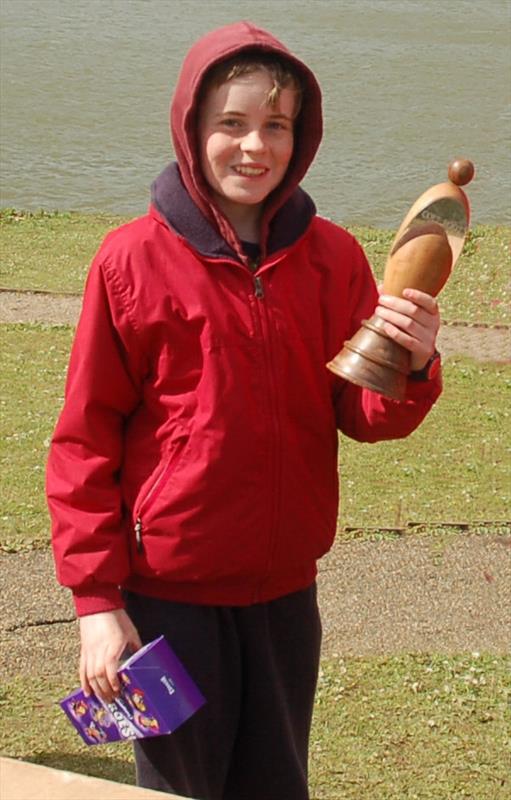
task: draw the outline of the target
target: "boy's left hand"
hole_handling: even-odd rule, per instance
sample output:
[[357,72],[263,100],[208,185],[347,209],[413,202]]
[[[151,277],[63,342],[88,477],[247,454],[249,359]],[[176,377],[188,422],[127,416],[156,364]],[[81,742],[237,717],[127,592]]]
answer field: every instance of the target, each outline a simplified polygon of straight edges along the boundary
[[[440,325],[440,315],[436,299],[430,295],[415,289],[404,289],[402,298],[393,296],[380,294],[378,305],[375,310],[376,314],[386,322],[385,331],[389,337],[410,351],[411,355],[411,370],[415,371],[423,368],[435,350],[436,339]],[[382,287],[378,286],[380,293]]]

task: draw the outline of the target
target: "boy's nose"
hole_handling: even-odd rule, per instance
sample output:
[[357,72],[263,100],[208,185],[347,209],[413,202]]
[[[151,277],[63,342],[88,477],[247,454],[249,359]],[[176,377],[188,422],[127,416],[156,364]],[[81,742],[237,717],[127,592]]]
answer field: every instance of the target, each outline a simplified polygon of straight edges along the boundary
[[265,144],[264,139],[261,133],[258,129],[253,129],[244,136],[242,141],[240,145],[243,151],[258,152],[265,149]]

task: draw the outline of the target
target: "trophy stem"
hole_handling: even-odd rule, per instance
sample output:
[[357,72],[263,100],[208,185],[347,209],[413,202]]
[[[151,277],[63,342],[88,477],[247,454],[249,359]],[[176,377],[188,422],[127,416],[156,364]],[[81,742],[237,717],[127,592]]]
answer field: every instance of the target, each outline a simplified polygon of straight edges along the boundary
[[404,399],[408,374],[410,370],[410,352],[389,338],[384,330],[384,321],[375,314],[369,320],[363,320],[361,328],[350,340],[345,342],[342,351],[326,366],[334,373],[351,382],[397,400]]

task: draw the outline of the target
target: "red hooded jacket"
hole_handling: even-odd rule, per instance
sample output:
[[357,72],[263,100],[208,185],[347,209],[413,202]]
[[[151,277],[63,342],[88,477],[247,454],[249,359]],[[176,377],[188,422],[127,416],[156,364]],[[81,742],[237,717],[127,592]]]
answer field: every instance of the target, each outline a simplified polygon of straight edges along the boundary
[[[317,215],[312,200],[298,186],[317,149],[321,136],[321,95],[313,74],[270,35],[245,22],[208,34],[193,47],[183,65],[172,106],[172,131],[178,160],[155,180],[149,214],[108,234],[92,264],[70,362],[65,402],[51,445],[47,477],[48,498],[53,524],[53,544],[59,582],[72,588],[78,615],[123,607],[122,588],[175,601],[232,606],[264,601],[307,587],[315,579],[317,559],[329,549],[335,536],[338,503],[337,428],[359,441],[404,437],[417,427],[441,391],[440,380],[409,384],[407,398],[399,403],[336,378],[324,367],[375,308],[377,293],[363,250],[349,233]],[[199,168],[196,147],[196,100],[205,72],[219,60],[249,48],[276,52],[292,61],[305,86],[302,109],[297,123],[294,156],[284,181],[267,200],[263,223],[262,260],[255,272],[250,269],[234,230],[216,207]]]

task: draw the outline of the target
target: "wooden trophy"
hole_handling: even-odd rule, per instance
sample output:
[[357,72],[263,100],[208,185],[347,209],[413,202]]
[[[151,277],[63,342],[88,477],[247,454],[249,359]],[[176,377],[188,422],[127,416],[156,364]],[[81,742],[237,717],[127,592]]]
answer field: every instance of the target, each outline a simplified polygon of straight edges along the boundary
[[[466,195],[459,187],[469,183],[474,176],[474,166],[470,160],[459,159],[450,163],[448,170],[449,181],[431,187],[421,195],[408,212],[393,241],[384,272],[383,294],[401,296],[404,288],[414,288],[436,296],[444,286],[462,250],[469,224],[470,210]],[[384,330],[385,321],[374,314],[369,320],[363,320],[361,329],[349,340],[345,342],[342,351],[326,366],[333,372],[351,382],[401,401],[405,395],[407,377],[410,371],[410,352],[387,336]]]

